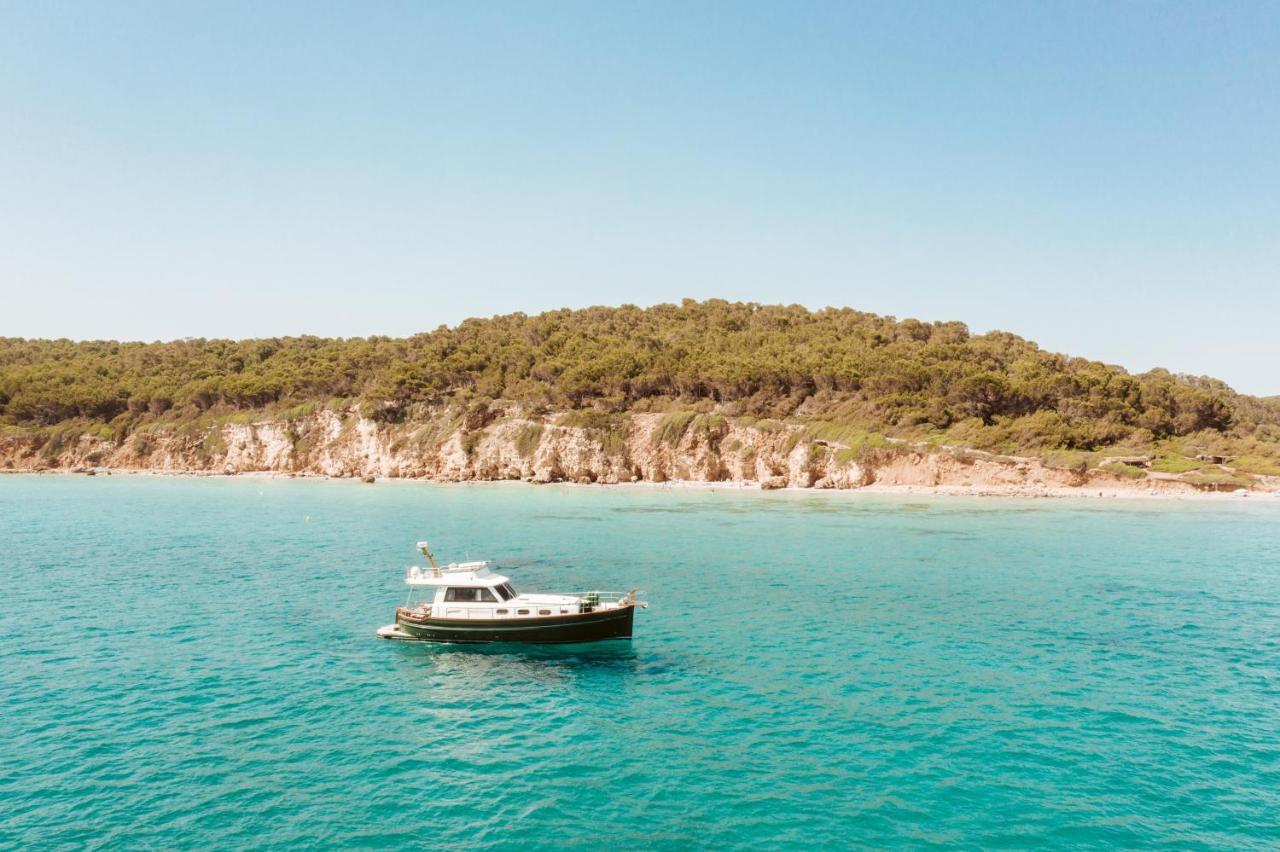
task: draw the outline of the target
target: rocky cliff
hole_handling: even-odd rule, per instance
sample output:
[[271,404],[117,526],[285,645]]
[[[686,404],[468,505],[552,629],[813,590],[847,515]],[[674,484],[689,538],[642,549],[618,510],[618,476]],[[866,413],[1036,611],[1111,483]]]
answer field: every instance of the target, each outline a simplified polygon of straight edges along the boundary
[[[410,423],[382,423],[356,413],[325,410],[299,417],[216,424],[201,431],[155,427],[114,440],[91,434],[63,440],[48,436],[12,434],[0,437],[0,471],[146,470],[175,473],[233,473],[265,472],[346,477],[415,478],[449,482],[511,480],[550,482],[604,483],[689,481],[758,484],[764,488],[930,487],[1006,493],[1035,493],[1052,490],[1097,488],[1193,492],[1195,486],[1171,476],[1124,477],[1104,470],[1064,470],[1047,466],[1040,460],[947,449],[931,450],[885,439],[877,445],[816,436],[800,424],[737,422],[716,416],[637,413],[601,424],[567,425],[574,417],[534,416],[518,411],[487,411],[471,418],[442,412],[436,417]],[[1259,479],[1254,488],[1273,491],[1276,483]]]

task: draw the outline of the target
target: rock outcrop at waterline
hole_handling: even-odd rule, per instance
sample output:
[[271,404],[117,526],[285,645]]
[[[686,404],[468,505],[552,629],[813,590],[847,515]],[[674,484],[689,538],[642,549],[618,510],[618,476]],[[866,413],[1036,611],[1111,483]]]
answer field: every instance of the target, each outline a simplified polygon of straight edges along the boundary
[[[0,436],[0,471],[150,470],[155,472],[228,474],[262,472],[349,477],[408,478],[450,482],[516,480],[535,482],[615,483],[684,481],[756,484],[763,488],[851,489],[875,485],[1024,490],[1103,487],[1128,490],[1193,491],[1196,485],[1156,473],[1139,481],[1103,470],[1064,470],[1045,465],[1042,460],[949,449],[932,450],[884,439],[879,446],[854,445],[816,437],[801,424],[738,422],[717,416],[637,413],[607,427],[558,424],[562,418],[501,412],[473,421],[444,415],[424,422],[387,424],[350,412],[322,411],[294,419],[220,424],[201,432],[156,427],[115,440],[84,434],[69,440],[40,435]],[[1276,483],[1260,478],[1254,487],[1274,491]]]

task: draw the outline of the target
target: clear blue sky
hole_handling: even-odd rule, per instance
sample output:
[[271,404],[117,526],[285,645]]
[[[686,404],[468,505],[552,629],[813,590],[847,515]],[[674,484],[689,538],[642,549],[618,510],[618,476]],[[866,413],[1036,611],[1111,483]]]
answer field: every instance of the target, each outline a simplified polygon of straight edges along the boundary
[[1280,394],[1280,4],[1184,3],[401,3],[0,3],[0,335],[145,339],[210,336],[407,334],[476,315],[598,304],[650,304],[688,296],[839,306],[1016,331],[1045,346],[1142,370],[1155,366],[1220,376],[1246,392]]

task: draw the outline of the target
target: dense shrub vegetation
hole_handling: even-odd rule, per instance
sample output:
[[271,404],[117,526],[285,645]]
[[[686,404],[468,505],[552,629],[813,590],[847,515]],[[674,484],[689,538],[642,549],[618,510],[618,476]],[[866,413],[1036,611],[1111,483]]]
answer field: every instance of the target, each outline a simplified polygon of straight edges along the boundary
[[[1228,444],[1262,470],[1278,464],[1280,401],[1238,395],[1220,381],[1154,371],[1138,376],[1095,361],[1050,353],[1010,333],[971,335],[962,323],[895,319],[849,310],[688,301],[645,309],[628,306],[477,319],[408,338],[184,340],[165,343],[0,339],[0,421],[10,430],[49,428],[72,421],[117,436],[156,422],[175,424],[266,409],[281,417],[356,404],[368,416],[392,423],[425,416],[431,407],[449,406],[475,428],[484,428],[503,402],[540,415],[574,412],[572,420],[606,433],[617,427],[610,415],[628,411],[686,411],[767,420],[806,419],[944,443],[1007,451],[1091,450],[1119,444],[1135,447],[1178,445],[1179,456]],[[689,428],[717,429],[711,419],[679,415],[663,426],[667,438]]]

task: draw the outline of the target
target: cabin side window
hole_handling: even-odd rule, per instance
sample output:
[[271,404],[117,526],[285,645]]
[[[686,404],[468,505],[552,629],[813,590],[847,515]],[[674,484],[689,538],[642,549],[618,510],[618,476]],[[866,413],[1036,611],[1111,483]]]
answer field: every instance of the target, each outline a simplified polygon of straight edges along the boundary
[[483,602],[498,602],[498,599],[490,589],[486,588],[482,588],[478,590],[480,594],[480,600]]
[[445,598],[445,602],[475,602],[479,600],[479,589],[473,588],[450,587],[446,589]]

